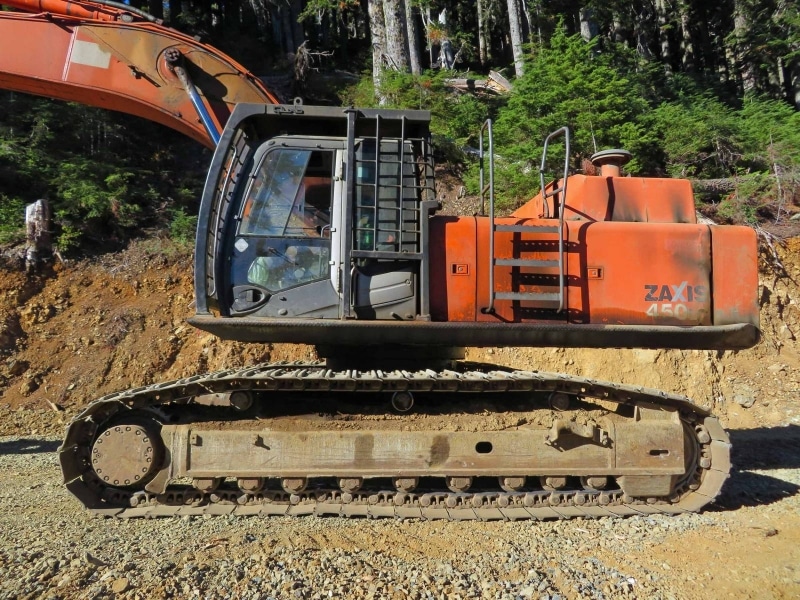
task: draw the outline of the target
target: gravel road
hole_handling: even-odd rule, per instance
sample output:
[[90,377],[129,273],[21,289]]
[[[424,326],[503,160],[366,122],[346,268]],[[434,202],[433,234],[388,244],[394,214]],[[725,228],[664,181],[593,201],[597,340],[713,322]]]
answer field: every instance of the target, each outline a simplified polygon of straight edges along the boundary
[[59,441],[52,437],[0,437],[0,598],[236,598],[240,599],[297,598],[499,598],[503,599],[638,598],[800,598],[800,427],[732,431],[737,467],[716,506],[702,514],[676,517],[502,523],[463,523],[325,518],[179,518],[127,521],[90,517],[62,487],[56,454]]

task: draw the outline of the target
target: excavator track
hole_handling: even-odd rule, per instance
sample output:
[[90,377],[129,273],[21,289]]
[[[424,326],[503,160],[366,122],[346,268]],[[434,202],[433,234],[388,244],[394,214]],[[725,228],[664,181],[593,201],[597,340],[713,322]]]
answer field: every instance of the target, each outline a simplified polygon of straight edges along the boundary
[[[93,514],[121,518],[199,515],[256,515],[368,517],[462,520],[501,520],[615,517],[696,512],[717,497],[730,471],[730,440],[717,419],[685,397],[650,389],[546,372],[490,370],[500,368],[465,363],[459,370],[431,371],[335,371],[319,364],[279,364],[224,371],[133,389],[100,398],[87,406],[70,424],[59,453],[66,486]],[[565,394],[568,398],[598,400],[605,405],[623,407],[636,423],[649,409],[657,420],[670,416],[683,431],[684,472],[675,477],[668,493],[644,493],[627,494],[612,476],[610,486],[514,486],[510,489],[472,488],[448,489],[436,482],[432,485],[375,487],[385,479],[361,479],[350,472],[336,484],[323,477],[313,486],[298,485],[296,489],[269,489],[261,484],[262,478],[244,479],[259,483],[242,489],[240,473],[238,487],[221,482],[225,477],[209,476],[187,481],[175,476],[184,448],[213,441],[216,430],[195,432],[196,424],[171,425],[174,416],[191,409],[197,398],[244,391],[258,394],[260,398],[292,398],[291,394],[378,393],[467,394],[471,399],[480,394]],[[575,425],[573,412],[569,419],[555,419],[543,443],[559,448],[559,456],[573,452],[577,440],[594,453],[622,443],[593,425]],[[234,456],[245,457],[238,443],[241,437],[269,449],[257,430],[221,438]],[[228,425],[237,425],[236,411],[231,407],[224,410]],[[343,481],[370,481],[366,489]],[[142,466],[142,485],[136,485],[140,475],[128,476]],[[306,481],[302,474],[293,473],[288,481]],[[160,435],[146,423],[157,423],[162,427]]]

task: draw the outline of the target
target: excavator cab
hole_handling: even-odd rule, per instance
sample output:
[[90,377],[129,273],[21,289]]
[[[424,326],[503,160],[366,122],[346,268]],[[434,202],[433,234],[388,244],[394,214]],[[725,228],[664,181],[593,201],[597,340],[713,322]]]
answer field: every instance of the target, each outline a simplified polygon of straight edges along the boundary
[[429,215],[434,209],[433,168],[427,112],[306,107],[298,103],[291,106],[239,105],[231,117],[213,159],[200,211],[196,263],[197,311],[208,329],[230,338],[231,319],[270,320],[295,319],[415,321],[428,319],[428,273],[427,252]]

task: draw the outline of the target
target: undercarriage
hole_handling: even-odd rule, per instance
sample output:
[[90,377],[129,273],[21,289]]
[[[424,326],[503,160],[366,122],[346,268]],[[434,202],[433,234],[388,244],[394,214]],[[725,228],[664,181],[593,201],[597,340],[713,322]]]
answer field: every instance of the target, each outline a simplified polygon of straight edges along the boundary
[[71,424],[59,455],[67,487],[91,512],[123,518],[186,515],[319,515],[440,519],[535,519],[684,513],[697,511],[717,496],[730,470],[728,437],[716,419],[684,397],[648,389],[544,372],[503,370],[496,366],[462,363],[452,369],[409,371],[334,370],[315,364],[274,364],[219,372],[122,392],[93,401]]

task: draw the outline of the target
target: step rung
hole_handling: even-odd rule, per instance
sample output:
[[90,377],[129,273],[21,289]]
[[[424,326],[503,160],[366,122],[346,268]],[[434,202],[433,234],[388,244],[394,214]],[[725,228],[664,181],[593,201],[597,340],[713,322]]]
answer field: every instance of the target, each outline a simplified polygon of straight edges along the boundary
[[495,225],[495,231],[505,232],[550,233],[559,233],[559,226],[520,225]]
[[537,301],[560,302],[561,298],[560,294],[556,292],[554,293],[533,293],[511,292],[499,292],[495,294],[495,298],[499,300]]
[[511,266],[528,267],[551,268],[559,268],[559,260],[544,260],[522,259],[497,259],[494,261],[496,266]]
[[554,196],[564,191],[565,190],[565,186],[563,185],[561,186],[553,189],[549,191],[545,192],[544,197],[546,199]]

